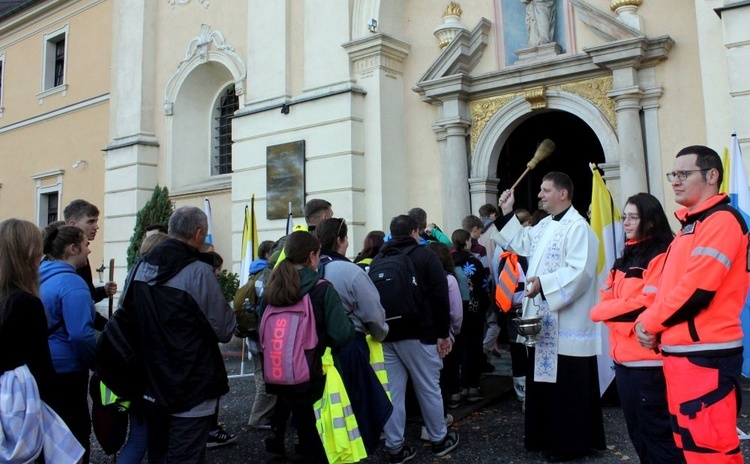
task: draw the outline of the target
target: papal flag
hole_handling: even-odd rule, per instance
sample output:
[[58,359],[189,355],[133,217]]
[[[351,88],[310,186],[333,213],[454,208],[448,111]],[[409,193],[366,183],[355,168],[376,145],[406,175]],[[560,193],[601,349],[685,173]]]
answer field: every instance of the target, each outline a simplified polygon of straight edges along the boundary
[[[748,190],[748,184],[740,147],[736,134],[732,134],[731,147],[729,151],[729,158],[725,156],[724,165],[724,179],[728,179],[728,182],[722,182],[722,193],[728,193],[731,206],[738,210],[745,220],[746,224],[750,225],[750,193]],[[741,316],[741,323],[744,336],[744,351],[742,373],[745,377],[750,377],[750,294],[745,303]]]
[[213,233],[212,220],[211,207],[209,199],[205,197],[204,202],[204,210],[207,217],[208,226],[208,230],[205,242],[207,244],[213,245],[213,241],[212,237]]
[[[616,259],[622,255],[624,244],[624,232],[619,211],[612,198],[595,164],[591,163],[590,167],[593,173],[590,224],[599,241],[597,273],[598,277],[597,284],[602,285],[606,280],[607,273],[611,270]],[[607,326],[601,323],[602,353],[597,358],[599,377],[600,394],[603,395],[613,379],[615,374],[614,367],[614,362],[610,356],[609,335]]]
[[249,272],[251,263],[255,259],[256,249],[259,243],[258,236],[256,217],[254,210],[254,200],[255,196],[253,193],[251,200],[251,204],[250,209],[245,205],[245,217],[243,229],[241,256],[240,286],[244,286],[247,282],[249,278]]

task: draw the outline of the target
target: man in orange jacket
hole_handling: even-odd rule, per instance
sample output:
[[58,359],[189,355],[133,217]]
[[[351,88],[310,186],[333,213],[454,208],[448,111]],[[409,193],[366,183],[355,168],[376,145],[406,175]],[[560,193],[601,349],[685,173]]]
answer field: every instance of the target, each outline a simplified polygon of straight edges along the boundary
[[658,283],[655,300],[636,321],[635,331],[642,346],[648,349],[662,348],[669,411],[673,418],[672,424],[675,441],[689,463],[743,463],[736,426],[740,389],[740,374],[742,362],[742,334],[740,316],[748,291],[747,255],[748,251],[747,226],[737,211],[730,206],[727,195],[718,193],[723,175],[722,163],[716,152],[705,146],[691,146],[683,149],[675,156],[674,171],[666,173],[675,194],[675,201],[684,207],[675,213],[682,227],[667,251],[661,278]]

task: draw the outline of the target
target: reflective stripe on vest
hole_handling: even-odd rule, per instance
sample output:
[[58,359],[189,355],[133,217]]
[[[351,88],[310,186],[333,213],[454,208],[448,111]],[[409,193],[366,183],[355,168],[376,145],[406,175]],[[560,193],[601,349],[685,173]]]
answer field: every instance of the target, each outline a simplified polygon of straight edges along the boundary
[[371,335],[367,335],[366,340],[369,348],[370,356],[369,360],[372,368],[387,395],[388,399],[392,402],[392,400],[388,382],[388,375],[385,367],[384,354],[381,342],[373,339]]
[[322,398],[314,403],[313,407],[316,420],[316,426],[328,459],[329,463],[352,463],[365,459],[367,455],[351,405],[349,398],[340,375],[334,366],[330,348],[327,348],[322,358],[323,371],[326,377],[326,382]]
[[99,381],[100,386],[101,404],[105,406],[112,404],[116,404],[123,410],[129,409],[131,402],[119,397],[111,390],[103,383],[105,382]]
[[504,263],[499,273],[495,294],[496,305],[506,313],[511,309],[512,305],[513,296],[518,286],[519,277],[518,266],[518,256],[514,253],[505,251],[500,254],[501,263]]

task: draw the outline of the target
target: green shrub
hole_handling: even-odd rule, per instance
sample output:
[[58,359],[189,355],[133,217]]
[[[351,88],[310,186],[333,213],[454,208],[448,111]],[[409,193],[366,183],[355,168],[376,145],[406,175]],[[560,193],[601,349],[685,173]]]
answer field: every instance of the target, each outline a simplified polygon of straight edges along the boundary
[[174,206],[169,197],[168,189],[157,185],[154,190],[150,199],[137,214],[135,227],[127,252],[127,267],[129,271],[135,263],[139,256],[139,250],[145,235],[146,228],[151,225],[160,224],[166,227],[170,217],[174,210]]
[[239,279],[238,274],[232,273],[225,269],[223,269],[218,277],[219,284],[224,295],[228,302],[233,302],[234,296],[237,291],[239,287]]

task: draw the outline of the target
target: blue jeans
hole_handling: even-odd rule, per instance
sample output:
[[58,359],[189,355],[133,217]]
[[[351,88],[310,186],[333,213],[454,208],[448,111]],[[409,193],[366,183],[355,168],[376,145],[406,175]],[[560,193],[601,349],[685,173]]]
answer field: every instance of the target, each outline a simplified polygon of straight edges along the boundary
[[122,448],[117,456],[116,464],[140,464],[142,461],[147,449],[148,440],[147,439],[148,428],[146,420],[142,415],[129,414],[129,431],[127,441]]

